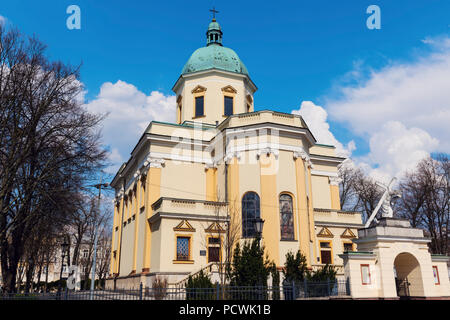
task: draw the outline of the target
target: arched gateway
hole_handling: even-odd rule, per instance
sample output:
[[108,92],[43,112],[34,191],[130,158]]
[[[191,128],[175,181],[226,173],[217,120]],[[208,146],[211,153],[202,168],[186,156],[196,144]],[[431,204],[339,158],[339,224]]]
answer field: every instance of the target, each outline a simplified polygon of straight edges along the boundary
[[409,298],[413,299],[440,298],[450,299],[450,286],[447,265],[448,257],[430,254],[427,245],[430,240],[425,238],[421,229],[411,228],[409,220],[390,218],[382,218],[378,223],[370,227],[358,230],[358,239],[353,241],[358,245],[358,252],[348,252],[340,255],[344,261],[345,276],[349,282],[352,298],[371,298],[390,299]]
[[395,275],[397,294],[400,297],[421,297],[425,296],[424,289],[424,285],[421,272],[421,268],[418,260],[414,256],[413,254],[406,252],[398,254],[394,261]]

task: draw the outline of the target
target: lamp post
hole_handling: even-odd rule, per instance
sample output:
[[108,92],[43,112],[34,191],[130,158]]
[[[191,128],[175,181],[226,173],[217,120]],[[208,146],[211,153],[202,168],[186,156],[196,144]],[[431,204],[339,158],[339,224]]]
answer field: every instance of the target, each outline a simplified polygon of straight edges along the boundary
[[[90,298],[92,301],[95,287],[94,288],[95,283],[96,265],[97,250],[98,232],[98,225],[94,226],[95,230],[94,241],[94,249],[93,256],[92,271],[91,275],[90,294]],[[92,186],[98,188],[99,191],[98,196],[98,203],[97,207],[98,213],[98,217],[100,214],[100,208],[101,192],[101,188],[103,187],[107,187],[110,185],[107,183],[101,183],[102,180],[100,180],[100,183]]]
[[[260,242],[262,238],[262,233],[264,222],[260,217],[254,219],[254,226],[256,234],[256,238],[258,242],[258,249],[260,249]],[[260,299],[262,298],[262,289],[263,285],[262,283],[262,279],[259,279],[260,283],[259,282],[260,287],[259,291]]]
[[254,219],[254,223],[256,234],[256,236],[258,240],[258,245],[260,245],[260,241],[262,238],[262,234],[263,226],[265,221],[260,218],[256,218]]
[[60,298],[61,291],[62,277],[64,261],[67,249],[68,249],[69,245],[66,240],[66,237],[64,237],[64,240],[62,244],[61,245],[61,251],[62,249],[61,256],[61,261],[60,276],[58,288],[58,297]]

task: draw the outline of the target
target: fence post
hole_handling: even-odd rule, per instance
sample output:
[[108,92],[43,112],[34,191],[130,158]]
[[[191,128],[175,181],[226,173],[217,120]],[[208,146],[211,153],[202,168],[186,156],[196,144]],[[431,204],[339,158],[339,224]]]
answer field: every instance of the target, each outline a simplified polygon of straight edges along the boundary
[[304,280],[304,296],[305,298],[308,297],[307,285],[307,281],[305,277]]
[[327,292],[328,296],[331,296],[330,284],[330,280],[328,277],[327,282]]
[[348,277],[345,282],[346,295],[351,295],[350,288],[350,278]]
[[68,289],[66,286],[65,291],[65,300],[69,299],[68,298]]
[[220,300],[220,284],[218,281],[216,284],[216,300]]
[[292,299],[295,300],[296,300],[296,296],[295,283],[296,282],[292,281]]
[[141,281],[139,289],[139,300],[142,300],[143,296],[142,293],[143,295],[143,286]]

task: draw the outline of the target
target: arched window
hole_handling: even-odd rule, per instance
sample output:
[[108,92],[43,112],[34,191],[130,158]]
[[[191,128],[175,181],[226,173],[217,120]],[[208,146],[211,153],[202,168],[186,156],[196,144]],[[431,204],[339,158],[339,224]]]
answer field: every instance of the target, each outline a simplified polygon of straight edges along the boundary
[[293,212],[293,206],[292,197],[287,194],[282,194],[279,199],[280,215],[281,240],[294,240],[294,233]]
[[255,219],[260,217],[260,199],[257,193],[253,192],[247,192],[242,199],[242,231],[243,237],[256,237],[255,223]]

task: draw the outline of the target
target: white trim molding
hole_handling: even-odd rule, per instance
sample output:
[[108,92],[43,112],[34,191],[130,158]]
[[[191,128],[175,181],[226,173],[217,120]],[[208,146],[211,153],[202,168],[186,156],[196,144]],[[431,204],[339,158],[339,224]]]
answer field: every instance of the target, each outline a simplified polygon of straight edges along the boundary
[[225,163],[229,163],[235,156],[239,161],[241,158],[241,153],[238,151],[229,151],[231,152],[227,152],[223,160],[224,160]]
[[275,159],[278,159],[279,154],[279,150],[278,148],[264,147],[264,148],[257,150],[256,157],[258,160],[262,154],[266,154],[268,155],[272,153],[275,157]]
[[314,175],[326,176],[331,177],[338,177],[338,173],[334,172],[325,171],[321,170],[311,170],[311,174]]
[[166,161],[162,158],[159,158],[151,157],[151,155],[149,155],[144,163],[145,168],[146,167],[149,167],[162,168],[165,162]]
[[[309,168],[313,169],[314,167],[311,161],[310,157],[306,151],[302,148],[301,148],[298,150],[293,152],[293,156],[294,160],[298,158],[302,158],[307,164]],[[312,170],[311,173],[312,175]]]

